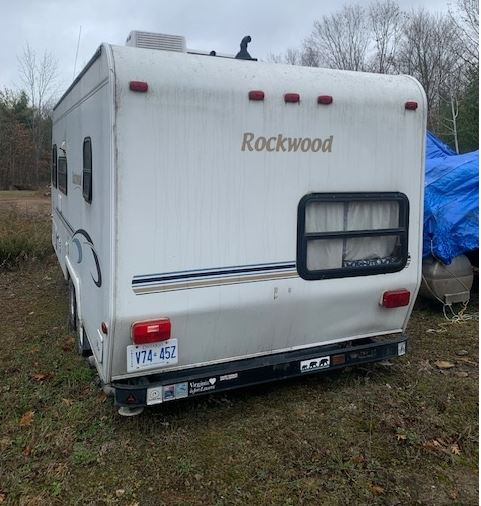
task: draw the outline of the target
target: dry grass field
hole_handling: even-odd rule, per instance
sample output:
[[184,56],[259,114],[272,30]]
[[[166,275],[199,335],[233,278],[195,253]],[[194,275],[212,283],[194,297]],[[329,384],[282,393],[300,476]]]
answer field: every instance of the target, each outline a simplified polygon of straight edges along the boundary
[[12,505],[281,505],[478,505],[478,348],[477,299],[467,308],[472,318],[460,323],[445,323],[440,307],[418,301],[409,326],[410,350],[406,356],[386,364],[378,364],[267,385],[146,410],[133,419],[120,418],[107,397],[99,389],[94,373],[74,351],[73,340],[67,329],[67,290],[51,250],[48,200],[33,209],[25,200],[13,207],[0,207],[0,503]]

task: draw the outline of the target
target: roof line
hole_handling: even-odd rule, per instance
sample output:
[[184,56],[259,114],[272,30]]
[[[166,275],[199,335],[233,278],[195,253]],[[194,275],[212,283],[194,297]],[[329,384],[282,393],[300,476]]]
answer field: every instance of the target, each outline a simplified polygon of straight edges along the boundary
[[93,64],[100,56],[102,52],[102,45],[100,45],[92,57],[89,61],[77,76],[61,97],[56,104],[53,109],[54,110],[57,108],[83,76]]

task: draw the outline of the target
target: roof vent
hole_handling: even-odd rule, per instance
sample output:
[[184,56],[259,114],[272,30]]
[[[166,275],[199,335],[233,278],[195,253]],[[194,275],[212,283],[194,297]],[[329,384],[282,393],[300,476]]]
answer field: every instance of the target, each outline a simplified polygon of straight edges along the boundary
[[126,41],[126,45],[132,47],[180,52],[186,52],[186,44],[185,37],[181,36],[139,31],[131,31]]

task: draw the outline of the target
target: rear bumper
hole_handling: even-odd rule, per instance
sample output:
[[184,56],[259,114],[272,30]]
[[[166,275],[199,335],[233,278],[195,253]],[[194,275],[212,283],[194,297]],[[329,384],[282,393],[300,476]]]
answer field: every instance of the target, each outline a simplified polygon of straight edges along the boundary
[[350,342],[293,351],[266,356],[195,368],[169,372],[122,381],[112,382],[115,393],[115,405],[120,406],[144,406],[199,396],[272,381],[339,369],[349,366],[379,361],[404,355],[407,350],[407,336],[403,335],[393,339],[373,338],[359,342]]

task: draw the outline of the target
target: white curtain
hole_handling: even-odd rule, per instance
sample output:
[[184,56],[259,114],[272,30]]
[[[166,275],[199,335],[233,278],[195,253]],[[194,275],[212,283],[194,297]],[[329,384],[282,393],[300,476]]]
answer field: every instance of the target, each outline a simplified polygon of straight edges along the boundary
[[[306,232],[322,232],[368,230],[395,228],[399,227],[399,206],[398,202],[393,201],[365,202],[311,202],[306,208]],[[307,244],[307,269],[312,270],[318,270],[339,268],[349,266],[373,265],[377,263],[388,263],[394,260],[395,250],[399,240],[397,236],[379,236],[375,237],[368,237],[310,240]]]

